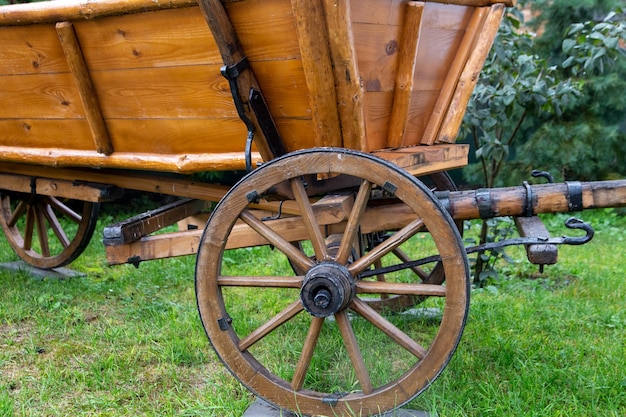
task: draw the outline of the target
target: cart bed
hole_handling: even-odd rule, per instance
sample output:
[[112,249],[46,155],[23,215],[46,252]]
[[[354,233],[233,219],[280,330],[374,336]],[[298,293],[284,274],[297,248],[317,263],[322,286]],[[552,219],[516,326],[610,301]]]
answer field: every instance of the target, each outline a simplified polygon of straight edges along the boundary
[[[120,168],[184,173],[243,168],[247,129],[238,116],[227,80],[219,73],[224,61],[197,2],[186,0],[154,1],[139,0],[83,2],[58,1],[0,7],[0,132],[0,161],[45,165]],[[468,150],[463,146],[446,145],[434,150],[419,145],[454,142],[468,100],[503,14],[503,5],[484,1],[460,1],[485,7],[392,0],[361,0],[351,8],[346,1],[246,0],[224,2],[226,10],[264,96],[286,151],[325,146],[337,146],[370,152],[382,150],[381,156],[400,160],[408,168],[428,163],[439,170],[465,165]],[[253,160],[269,158],[254,152]]]

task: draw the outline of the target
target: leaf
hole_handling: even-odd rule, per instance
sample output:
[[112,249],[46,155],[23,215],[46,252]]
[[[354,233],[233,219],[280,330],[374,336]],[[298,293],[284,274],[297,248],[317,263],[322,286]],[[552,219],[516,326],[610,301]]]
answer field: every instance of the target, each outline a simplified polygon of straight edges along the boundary
[[[564,53],[569,53],[577,44],[577,42],[573,39],[568,39],[570,38],[563,40],[562,47]],[[569,57],[572,58],[574,57]]]

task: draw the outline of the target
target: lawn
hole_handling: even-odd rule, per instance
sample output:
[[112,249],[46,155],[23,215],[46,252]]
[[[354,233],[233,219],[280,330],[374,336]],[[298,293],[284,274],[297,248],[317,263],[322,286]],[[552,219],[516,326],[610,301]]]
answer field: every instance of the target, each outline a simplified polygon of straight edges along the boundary
[[[0,416],[66,416],[71,415],[132,416],[241,416],[254,398],[234,380],[212,351],[198,317],[193,284],[195,258],[189,257],[142,263],[138,269],[130,265],[107,267],[100,237],[103,226],[118,220],[106,212],[87,251],[70,266],[83,277],[67,279],[36,279],[26,273],[0,269]],[[426,410],[438,416],[626,416],[626,282],[623,275],[626,258],[626,219],[610,210],[585,212],[581,216],[597,228],[594,240],[583,247],[561,247],[559,265],[547,267],[543,275],[524,261],[523,249],[510,249],[515,264],[501,263],[498,278],[473,291],[469,320],[458,351],[439,379],[407,408]],[[560,226],[565,217],[553,214],[545,219],[555,235],[569,232]],[[0,237],[0,263],[18,259]]]

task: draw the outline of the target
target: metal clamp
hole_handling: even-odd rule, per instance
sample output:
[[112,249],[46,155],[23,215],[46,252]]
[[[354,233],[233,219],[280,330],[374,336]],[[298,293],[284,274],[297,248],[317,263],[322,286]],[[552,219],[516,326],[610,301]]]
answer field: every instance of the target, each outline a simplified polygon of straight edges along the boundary
[[480,219],[489,219],[494,217],[495,213],[492,207],[491,200],[491,193],[489,189],[477,189],[475,193],[476,203],[478,208]]
[[569,182],[565,182],[568,192],[567,196],[569,212],[582,211],[584,207],[583,207],[582,184],[577,181],[573,181]]

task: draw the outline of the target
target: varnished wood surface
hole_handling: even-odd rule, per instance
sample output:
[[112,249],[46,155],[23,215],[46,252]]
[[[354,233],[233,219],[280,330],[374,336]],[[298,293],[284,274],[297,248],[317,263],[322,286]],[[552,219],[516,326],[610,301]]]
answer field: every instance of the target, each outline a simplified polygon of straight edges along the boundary
[[[227,80],[219,72],[225,60],[219,49],[235,41],[239,48],[238,57],[247,57],[287,151],[322,146],[346,147],[371,152],[420,144],[427,132],[426,143],[454,141],[467,100],[500,20],[494,12],[488,35],[471,17],[493,9],[489,0],[462,0],[450,2],[424,1],[418,40],[405,0],[317,0],[314,5],[298,0],[248,0],[225,2],[221,25],[232,25],[233,34],[213,33],[196,3],[185,0],[147,2],[143,0],[108,0],[93,2],[62,1],[0,7],[0,36],[5,43],[0,53],[0,147],[7,150],[0,159],[45,165],[121,167],[174,172],[241,168],[247,132],[236,111]],[[61,43],[54,26],[60,20],[73,27],[76,41]],[[471,47],[472,33],[482,33],[478,57]],[[439,169],[465,164],[458,159],[436,161]],[[400,59],[402,45],[410,45],[414,58]],[[271,157],[262,141],[255,148],[265,160]],[[99,152],[111,157],[90,159]]]

